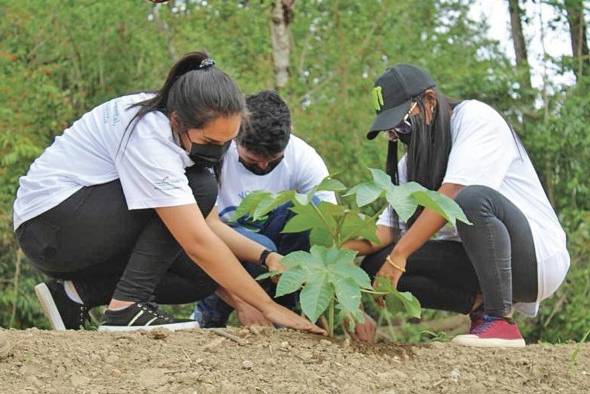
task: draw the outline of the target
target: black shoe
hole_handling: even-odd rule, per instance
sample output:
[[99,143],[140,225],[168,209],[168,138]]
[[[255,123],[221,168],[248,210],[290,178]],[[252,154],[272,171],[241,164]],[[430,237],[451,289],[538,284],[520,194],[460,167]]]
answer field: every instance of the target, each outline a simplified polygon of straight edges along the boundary
[[124,309],[112,311],[107,309],[104,314],[103,322],[98,329],[100,331],[125,331],[148,330],[159,328],[167,329],[172,331],[186,329],[199,328],[198,322],[188,319],[177,319],[159,310],[158,305],[150,302],[144,303],[133,303]]
[[89,309],[85,306],[70,299],[66,293],[63,282],[55,280],[47,282],[43,282],[35,286],[34,289],[45,315],[49,321],[53,330],[63,331],[67,329],[79,330],[84,328],[85,322],[89,320]]

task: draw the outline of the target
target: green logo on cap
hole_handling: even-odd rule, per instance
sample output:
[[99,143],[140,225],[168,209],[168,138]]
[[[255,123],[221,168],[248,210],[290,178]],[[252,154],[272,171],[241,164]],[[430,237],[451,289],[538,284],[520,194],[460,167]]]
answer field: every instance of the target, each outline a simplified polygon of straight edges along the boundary
[[372,92],[373,100],[373,104],[376,111],[380,111],[381,109],[384,104],[384,102],[382,94],[382,87],[380,86],[375,86]]

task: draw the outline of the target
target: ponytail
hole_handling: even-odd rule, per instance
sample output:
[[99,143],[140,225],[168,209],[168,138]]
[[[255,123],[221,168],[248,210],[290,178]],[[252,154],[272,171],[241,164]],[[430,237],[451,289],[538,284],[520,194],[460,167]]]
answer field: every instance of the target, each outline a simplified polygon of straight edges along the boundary
[[192,128],[200,128],[216,118],[246,113],[246,106],[245,99],[236,83],[224,72],[215,66],[213,62],[205,52],[190,52],[172,66],[163,85],[152,98],[133,104],[128,108],[139,107],[138,111],[129,122],[125,131],[124,139],[128,142],[136,124],[148,113],[158,111],[169,117],[173,112],[177,114],[181,133]]

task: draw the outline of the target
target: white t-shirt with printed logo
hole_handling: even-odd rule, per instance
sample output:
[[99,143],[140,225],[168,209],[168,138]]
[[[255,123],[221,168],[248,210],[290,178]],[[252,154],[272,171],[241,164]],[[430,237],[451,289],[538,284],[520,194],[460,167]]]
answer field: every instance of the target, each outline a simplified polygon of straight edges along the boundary
[[[514,304],[516,309],[528,315],[536,315],[539,302],[553,294],[564,280],[570,265],[570,258],[566,246],[566,236],[550,203],[543,189],[537,174],[523,146],[516,142],[514,135],[502,117],[490,106],[475,100],[461,102],[452,112],[451,122],[452,147],[443,183],[452,183],[466,186],[473,185],[484,185],[498,191],[519,208],[527,219],[533,236],[538,268],[538,302]],[[398,163],[400,183],[407,182],[406,167],[406,155]],[[392,227],[390,207],[380,217],[378,224]],[[456,234],[448,234],[443,238],[459,240]]]
[[[231,145],[224,158],[217,204],[219,215],[224,221],[230,221],[236,208],[247,194],[253,191],[262,190],[277,193],[288,190],[294,190],[300,193],[306,193],[321,182],[329,173],[323,160],[314,148],[298,137],[291,134],[289,142],[284,152],[284,158],[270,173],[263,175],[256,175],[245,168],[239,161],[239,157],[235,140]],[[336,204],[334,194],[330,192],[318,192],[316,197]]]
[[141,93],[117,98],[100,105],[84,115],[60,136],[32,163],[27,174],[20,178],[13,214],[14,228],[18,228],[22,223],[39,215],[58,205],[83,187],[106,183],[116,179],[120,180],[129,209],[136,209],[183,205],[196,203],[185,174],[185,168],[194,164],[185,151],[174,141],[168,118],[160,112],[149,112],[137,123],[132,133],[125,131],[131,119],[138,111],[138,107],[128,108],[130,105],[151,98],[153,94]]

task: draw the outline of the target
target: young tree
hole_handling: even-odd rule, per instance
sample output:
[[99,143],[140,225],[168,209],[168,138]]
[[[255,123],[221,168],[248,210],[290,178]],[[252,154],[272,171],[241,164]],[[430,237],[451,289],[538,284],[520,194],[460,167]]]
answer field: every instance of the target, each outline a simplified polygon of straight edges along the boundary
[[278,90],[285,87],[288,81],[289,73],[289,60],[291,49],[290,31],[289,26],[293,20],[294,16],[294,6],[295,0],[275,0],[272,5],[270,31],[271,29],[271,39],[275,73],[275,88]]
[[523,34],[522,21],[524,14],[524,10],[520,7],[519,0],[508,0],[508,4],[510,16],[511,30],[512,37],[516,60],[516,64],[523,74],[521,79],[524,89],[531,90],[531,84],[530,69],[528,61],[526,41]]
[[584,17],[584,4],[583,0],[565,0],[564,5],[570,32],[572,51],[575,62],[574,71],[578,79],[585,75],[590,74],[590,54],[587,39],[587,26]]

